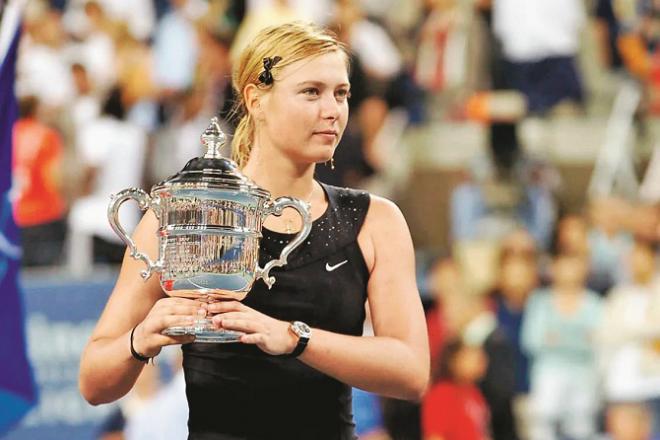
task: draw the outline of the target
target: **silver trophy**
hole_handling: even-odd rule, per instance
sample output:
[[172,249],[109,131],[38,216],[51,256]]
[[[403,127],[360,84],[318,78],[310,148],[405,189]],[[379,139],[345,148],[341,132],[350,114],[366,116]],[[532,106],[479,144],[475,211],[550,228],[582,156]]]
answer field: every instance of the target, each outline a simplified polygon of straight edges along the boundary
[[[295,198],[283,197],[273,200],[269,192],[259,187],[242,173],[234,161],[222,157],[220,150],[226,138],[220,129],[217,118],[213,118],[210,125],[200,138],[207,151],[204,156],[190,160],[180,172],[153,187],[150,194],[141,189],[131,188],[123,190],[112,196],[108,209],[108,219],[113,229],[128,247],[132,258],[144,261],[146,268],[140,275],[146,280],[155,272],[160,273],[160,284],[167,295],[198,299],[209,302],[244,299],[255,281],[262,279],[270,289],[275,282],[275,277],[270,275],[271,268],[286,265],[288,255],[306,239],[310,232],[312,223],[308,204]],[[134,242],[121,225],[118,216],[120,205],[130,199],[136,200],[142,210],[151,209],[159,220],[158,236],[159,244],[159,256],[155,262],[139,251]],[[287,206],[297,210],[303,221],[303,227],[283,249],[278,259],[271,260],[262,267],[258,264],[259,246],[263,221],[269,215],[279,216]],[[189,327],[172,327],[163,332],[168,335],[195,335],[197,342],[236,342],[243,333],[216,329],[208,318],[202,318]]]

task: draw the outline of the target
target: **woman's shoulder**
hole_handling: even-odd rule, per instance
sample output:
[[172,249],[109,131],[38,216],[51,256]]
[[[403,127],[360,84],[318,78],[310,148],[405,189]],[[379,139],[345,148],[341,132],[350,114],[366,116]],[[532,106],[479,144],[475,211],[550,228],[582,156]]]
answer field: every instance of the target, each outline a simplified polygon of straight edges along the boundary
[[322,185],[330,198],[334,200],[336,204],[342,207],[355,204],[357,202],[366,203],[368,208],[371,197],[370,192],[360,189],[347,187],[343,187],[322,183]]
[[371,200],[367,217],[368,222],[391,225],[393,224],[398,225],[406,225],[405,218],[400,208],[396,204],[396,203],[386,198],[377,195],[369,194]]
[[367,213],[367,221],[387,221],[395,219],[403,219],[403,214],[397,205],[392,201],[384,197],[379,196],[362,189],[346,187],[341,187],[327,184],[323,184],[327,192],[337,205],[338,208],[346,208],[358,210],[362,209],[366,209]]

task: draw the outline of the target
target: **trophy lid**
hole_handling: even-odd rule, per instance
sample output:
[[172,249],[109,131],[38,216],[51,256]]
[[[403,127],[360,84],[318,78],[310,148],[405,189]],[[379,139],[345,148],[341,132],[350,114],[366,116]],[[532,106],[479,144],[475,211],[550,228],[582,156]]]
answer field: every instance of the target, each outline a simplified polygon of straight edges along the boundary
[[206,149],[205,155],[191,159],[180,172],[155,185],[154,190],[169,188],[182,185],[188,188],[197,186],[232,189],[258,193],[262,195],[270,195],[267,191],[259,187],[250,179],[241,172],[236,162],[222,156],[221,149],[226,141],[226,136],[222,131],[217,117],[213,117],[208,127],[201,136],[201,142]]

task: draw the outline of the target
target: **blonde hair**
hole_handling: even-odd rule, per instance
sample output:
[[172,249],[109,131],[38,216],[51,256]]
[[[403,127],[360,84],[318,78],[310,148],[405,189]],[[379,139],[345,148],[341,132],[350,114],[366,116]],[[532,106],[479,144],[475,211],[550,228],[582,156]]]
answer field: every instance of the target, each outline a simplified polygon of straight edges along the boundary
[[[232,76],[232,85],[236,93],[237,98],[232,111],[233,117],[240,118],[232,140],[232,157],[241,168],[247,163],[254,140],[255,124],[245,105],[243,93],[247,85],[256,84],[261,90],[269,90],[278,79],[278,74],[284,67],[301,60],[339,50],[345,53],[348,67],[349,56],[345,45],[338,40],[335,34],[328,30],[315,25],[298,22],[292,22],[263,29],[248,45],[241,54],[234,68]],[[263,60],[268,57],[273,58],[277,56],[282,58],[271,70],[274,82],[268,85],[261,83],[258,77],[264,70]]]

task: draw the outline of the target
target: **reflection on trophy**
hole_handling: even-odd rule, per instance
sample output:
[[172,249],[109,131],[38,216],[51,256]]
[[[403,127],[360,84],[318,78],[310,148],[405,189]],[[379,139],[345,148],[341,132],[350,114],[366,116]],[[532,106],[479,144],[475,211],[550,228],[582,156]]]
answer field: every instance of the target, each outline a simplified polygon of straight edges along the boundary
[[[256,280],[262,279],[270,289],[276,279],[269,274],[272,268],[285,265],[289,254],[307,238],[312,226],[308,203],[284,196],[273,201],[269,192],[261,188],[240,172],[236,163],[222,156],[220,150],[226,138],[220,129],[217,118],[213,118],[210,125],[200,138],[207,151],[204,156],[190,160],[180,172],[153,187],[150,194],[140,189],[128,188],[114,195],[108,209],[108,218],[113,229],[127,245],[133,258],[144,261],[146,267],[141,276],[146,280],[155,272],[160,273],[160,284],[167,295],[212,301],[232,299],[243,300]],[[151,209],[159,220],[159,256],[155,262],[139,251],[119,222],[118,215],[120,205],[130,199],[136,200],[142,210]],[[284,247],[279,258],[269,261],[262,269],[258,262],[262,223],[268,215],[280,215],[286,206],[298,211],[303,220],[303,227],[288,245]],[[163,332],[168,335],[194,334],[197,342],[236,342],[243,333],[215,328],[205,317],[189,327],[172,327]]]

